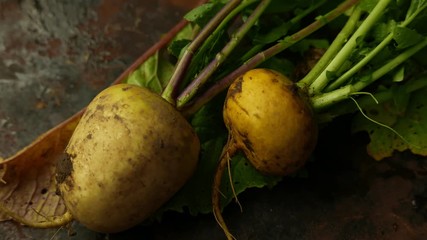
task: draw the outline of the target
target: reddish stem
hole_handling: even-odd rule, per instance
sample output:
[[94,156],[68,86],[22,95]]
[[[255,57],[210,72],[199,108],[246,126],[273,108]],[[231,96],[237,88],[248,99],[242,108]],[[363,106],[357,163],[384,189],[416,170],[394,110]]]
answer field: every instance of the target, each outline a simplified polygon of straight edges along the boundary
[[241,66],[216,83],[195,100],[183,106],[180,110],[184,116],[189,116],[193,114],[205,104],[225,89],[239,76],[245,72],[257,66],[261,63],[286,49],[295,43],[308,36],[339,16],[359,2],[359,0],[347,0],[328,13],[324,16],[320,17],[315,21],[306,27],[290,36],[285,38],[275,45],[257,54]]
[[209,22],[201,31],[191,43],[185,51],[184,55],[182,57],[178,62],[175,70],[165,89],[162,94],[162,97],[174,105],[176,104],[176,93],[181,82],[185,74],[187,68],[190,64],[194,54],[197,50],[211,34],[215,29],[223,20],[240,2],[240,0],[232,0],[227,3]]

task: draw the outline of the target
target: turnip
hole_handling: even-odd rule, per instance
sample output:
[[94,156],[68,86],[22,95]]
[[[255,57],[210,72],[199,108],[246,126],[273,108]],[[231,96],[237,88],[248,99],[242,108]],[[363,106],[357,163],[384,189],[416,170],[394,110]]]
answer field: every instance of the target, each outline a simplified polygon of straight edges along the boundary
[[[228,141],[223,150],[214,178],[212,193],[213,214],[229,239],[233,238],[221,216],[220,197],[220,188],[223,172],[233,154],[241,150],[254,168],[265,175],[284,176],[296,171],[304,165],[314,149],[317,141],[318,115],[337,103],[353,97],[427,45],[427,40],[423,38],[404,48],[395,48],[394,56],[381,65],[374,65],[364,68],[394,37],[388,37],[381,41],[367,44],[375,48],[370,52],[359,48],[365,37],[379,19],[390,0],[381,0],[363,14],[357,0],[347,0],[303,29],[289,36],[278,28],[268,34],[267,38],[274,37],[270,42],[248,44],[242,57],[231,55],[235,49],[266,9],[272,0],[255,1],[230,0],[205,26],[201,26],[199,34],[185,46],[176,51],[177,60],[175,69],[160,96],[142,88],[125,85],[110,88],[100,94],[89,106],[67,148],[67,157],[60,164],[58,176],[59,188],[69,209],[75,218],[91,229],[104,232],[117,232],[128,228],[142,221],[152,214],[175,193],[191,176],[196,165],[200,148],[197,136],[183,116],[190,117],[214,97],[229,87],[223,109],[223,119],[229,133]],[[277,71],[257,67],[347,11],[350,15],[347,22],[318,63],[302,80],[292,81]],[[311,6],[290,21],[293,25],[325,2],[321,1],[318,5]],[[423,3],[417,10],[412,6],[407,17],[410,23],[427,5]],[[347,64],[353,55],[362,58],[356,65]],[[230,39],[219,48],[217,44],[230,32]],[[194,17],[205,16],[199,12],[210,11],[211,7],[195,11]],[[241,17],[242,25],[236,29],[236,18]]]
[[293,172],[303,165],[310,155],[315,145],[317,137],[317,125],[306,97],[293,82],[278,72],[266,69],[254,69],[247,72],[237,79],[230,87],[225,101],[223,114],[225,124],[229,131],[231,141],[227,146],[243,150],[248,159],[257,170],[265,174],[283,176]]
[[270,175],[283,176],[294,172],[304,165],[314,149],[317,139],[317,124],[307,98],[293,82],[278,72],[266,69],[254,69],[247,72],[233,82],[229,89],[225,100],[223,114],[225,124],[229,132],[229,138],[216,172],[212,195],[213,210],[216,218],[228,237],[231,238],[221,214],[219,191],[223,173],[228,161],[237,150],[242,150],[249,161],[257,170],[264,174]]
[[116,232],[125,230],[141,222],[154,212],[174,194],[180,189],[193,173],[197,163],[200,145],[198,138],[187,120],[171,105],[159,96],[144,88],[126,84],[118,84],[110,87],[99,93],[89,105],[73,134],[66,149],[66,158],[59,163],[57,178],[59,189],[67,207],[75,219],[79,221],[90,229],[100,232]]
[[294,82],[278,72],[267,69],[253,69],[245,73],[234,81],[229,88],[225,100],[223,111],[224,122],[229,132],[228,142],[224,148],[214,179],[212,195],[213,212],[218,222],[225,232],[228,238],[232,238],[221,215],[220,200],[220,188],[223,172],[230,158],[239,150],[243,152],[249,161],[257,170],[266,175],[283,176],[295,172],[303,166],[311,154],[316,144],[318,131],[314,114],[305,92],[296,86]]

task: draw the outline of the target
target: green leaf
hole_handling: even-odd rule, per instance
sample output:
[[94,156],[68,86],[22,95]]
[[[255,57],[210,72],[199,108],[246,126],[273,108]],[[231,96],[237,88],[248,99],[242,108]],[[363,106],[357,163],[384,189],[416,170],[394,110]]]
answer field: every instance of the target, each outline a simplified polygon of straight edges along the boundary
[[[237,154],[231,161],[231,173],[234,189],[237,195],[243,192],[249,188],[259,188],[268,187],[270,188],[276,185],[281,179],[280,177],[266,176],[259,173],[248,161],[242,154]],[[230,203],[234,198],[228,174],[224,174],[221,187],[221,192],[225,195],[221,202],[223,208]]]
[[182,40],[184,39],[189,40],[193,40],[193,39],[198,32],[199,30],[200,29],[193,24],[187,24],[182,30],[178,32],[174,39],[175,40]]
[[173,73],[174,67],[171,63],[161,57],[158,51],[153,56],[147,59],[144,63],[128,76],[128,77],[124,82],[147,88],[156,93],[160,94],[163,90]]
[[393,31],[396,26],[396,22],[394,20],[390,20],[386,23],[382,22],[377,24],[374,28],[372,34],[372,35],[376,42],[380,42],[389,35]]
[[414,30],[404,27],[398,27],[394,28],[394,34],[393,38],[396,42],[397,44],[396,48],[399,49],[403,49],[412,46],[421,41],[424,37]]
[[173,41],[169,44],[168,49],[169,53],[177,58],[179,58],[182,53],[189,44],[192,41],[199,30],[195,25],[196,24],[187,24],[182,30],[178,32],[178,34],[174,37]]
[[271,30],[264,34],[259,33],[255,35],[253,39],[254,43],[259,44],[266,44],[274,42],[278,40],[287,34],[292,25],[290,22],[284,22],[280,24],[280,25],[270,29]]
[[186,48],[191,42],[191,40],[185,39],[179,39],[181,40],[176,40],[172,42],[171,43],[168,47],[168,52],[172,55],[177,58],[181,58],[180,57]]
[[405,69],[404,67],[400,67],[393,75],[393,82],[402,82],[404,80],[405,74]]
[[227,32],[224,29],[219,31],[209,37],[210,45],[202,45],[202,47],[198,49],[193,58],[187,71],[185,80],[184,81],[184,85],[185,85],[192,81],[203,68],[210,63],[217,53],[222,49],[229,39]]
[[224,0],[217,0],[215,1],[211,1],[193,9],[184,16],[184,18],[191,22],[195,23],[201,27],[205,26],[214,16],[226,3],[228,1]]
[[334,71],[326,71],[326,75],[329,80],[332,81],[336,79],[337,79],[337,73]]
[[[412,153],[427,156],[427,124],[427,105],[425,101],[425,97],[427,93],[427,87],[411,94],[409,101],[403,112],[402,105],[406,105],[399,101],[404,93],[398,94],[398,98],[383,104],[373,106],[366,110],[368,116],[394,129],[399,135],[389,129],[374,123],[365,118],[360,114],[355,117],[353,121],[353,132],[367,131],[371,140],[367,147],[368,152],[374,159],[379,160],[392,156],[394,151],[401,151],[410,150]],[[406,101],[405,99],[400,101]]]
[[395,85],[394,84],[391,88],[393,98],[390,102],[390,103],[392,107],[389,108],[389,111],[395,115],[400,116],[404,116],[406,112],[410,99],[411,95],[407,93],[405,88],[401,88]]

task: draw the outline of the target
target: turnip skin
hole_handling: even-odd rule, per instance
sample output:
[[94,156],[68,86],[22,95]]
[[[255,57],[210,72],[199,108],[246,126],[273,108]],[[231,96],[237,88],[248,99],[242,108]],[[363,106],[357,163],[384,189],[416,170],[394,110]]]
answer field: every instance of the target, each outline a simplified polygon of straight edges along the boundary
[[152,214],[164,203],[176,193],[192,175],[196,167],[200,149],[200,144],[197,136],[190,125],[175,108],[159,96],[144,88],[125,84],[118,84],[110,87],[103,91],[91,102],[76,129],[66,149],[66,158],[59,163],[57,178],[59,190],[67,206],[74,218],[90,229],[100,232],[117,232],[125,230],[141,222]]
[[283,176],[293,172],[303,166],[313,151],[317,141],[317,125],[310,106],[306,98],[293,82],[278,72],[266,69],[254,69],[247,72],[233,82],[228,91],[223,112],[224,121],[237,148],[243,151],[248,159],[257,170],[265,174]]

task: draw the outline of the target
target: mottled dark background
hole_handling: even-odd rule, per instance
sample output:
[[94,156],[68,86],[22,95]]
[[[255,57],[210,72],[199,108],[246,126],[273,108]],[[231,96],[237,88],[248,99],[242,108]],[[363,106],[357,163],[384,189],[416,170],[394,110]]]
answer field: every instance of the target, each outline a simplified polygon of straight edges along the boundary
[[[122,71],[172,27],[197,0],[84,0],[65,1],[45,0],[0,0],[0,154],[4,159],[29,143],[40,134],[54,126],[86,105],[94,95],[117,78]],[[382,162],[376,162],[366,155],[365,146],[368,140],[364,134],[352,136],[349,132],[348,119],[340,118],[331,127],[323,128],[319,144],[314,160],[306,166],[307,178],[288,178],[273,189],[256,189],[245,192],[240,198],[244,210],[241,214],[237,206],[231,205],[226,209],[225,216],[233,233],[240,239],[329,239],[335,240],[368,239],[427,240],[427,159],[402,152]],[[30,229],[11,222],[0,223],[0,239],[203,239],[223,239],[222,233],[211,215],[195,217],[172,213],[167,215],[162,223],[141,226],[122,233],[108,236],[91,232],[76,223],[69,229]]]

